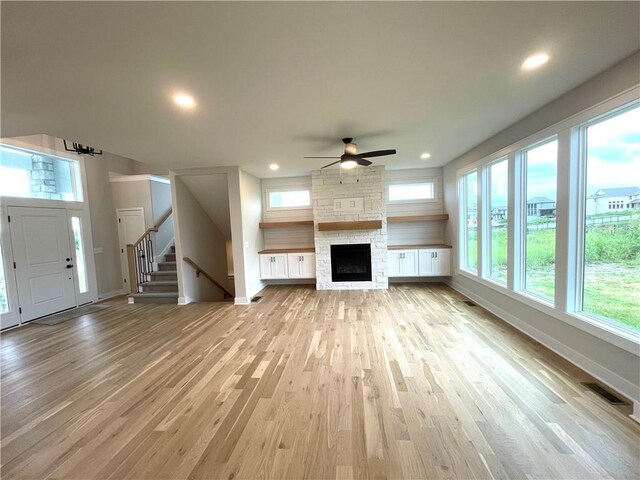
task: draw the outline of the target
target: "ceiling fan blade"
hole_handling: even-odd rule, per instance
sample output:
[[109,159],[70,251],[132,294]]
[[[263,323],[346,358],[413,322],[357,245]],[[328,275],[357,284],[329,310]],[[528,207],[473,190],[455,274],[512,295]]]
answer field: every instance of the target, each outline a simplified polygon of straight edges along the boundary
[[382,150],[360,153],[357,154],[353,157],[360,158],[367,158],[384,156],[397,154],[395,149],[390,149],[388,150]]
[[[322,169],[332,166],[341,162],[341,160],[338,160],[338,161],[331,163],[320,168]],[[334,157],[329,157],[332,158],[336,158]]]
[[366,159],[358,158],[355,159],[355,160],[358,165],[363,166],[368,166],[372,164],[372,162]]
[[309,159],[337,159],[342,158],[338,156],[324,157],[325,156],[320,157],[310,156],[306,156],[302,158]]

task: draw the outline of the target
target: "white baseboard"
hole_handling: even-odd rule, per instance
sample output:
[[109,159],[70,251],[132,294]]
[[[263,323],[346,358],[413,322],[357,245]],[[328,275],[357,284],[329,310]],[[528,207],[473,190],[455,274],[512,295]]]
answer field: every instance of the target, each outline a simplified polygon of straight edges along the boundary
[[178,300],[177,305],[186,305],[193,302],[194,300],[191,298],[187,296],[180,296],[182,297],[178,297]]
[[98,293],[98,301],[101,301],[109,299],[115,297],[127,294],[128,292],[127,290],[123,288],[124,289],[115,290],[108,292],[102,293]]
[[237,305],[247,305],[251,303],[250,299],[246,297],[235,297],[234,300],[234,304]]
[[457,291],[479,304],[484,308],[557,354],[569,361],[621,395],[634,401],[634,416],[640,413],[635,407],[637,403],[636,399],[640,399],[640,388],[612,371],[593,361],[581,353],[569,347],[526,322],[492,303],[477,295],[453,281],[447,284]]

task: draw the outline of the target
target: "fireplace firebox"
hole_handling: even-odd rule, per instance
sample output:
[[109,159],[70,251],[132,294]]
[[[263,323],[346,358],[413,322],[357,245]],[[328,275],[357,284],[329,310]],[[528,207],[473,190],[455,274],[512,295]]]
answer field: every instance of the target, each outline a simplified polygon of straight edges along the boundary
[[331,245],[331,273],[333,282],[347,282],[368,281],[372,281],[371,254],[371,244],[339,244],[337,245]]

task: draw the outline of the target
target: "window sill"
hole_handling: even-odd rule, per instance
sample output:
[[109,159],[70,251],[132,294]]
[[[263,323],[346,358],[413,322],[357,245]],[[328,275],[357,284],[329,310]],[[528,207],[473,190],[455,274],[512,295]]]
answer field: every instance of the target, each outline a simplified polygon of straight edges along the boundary
[[581,315],[577,313],[560,312],[550,304],[542,300],[532,296],[524,292],[518,292],[507,289],[507,287],[491,281],[479,277],[464,270],[458,269],[456,273],[464,277],[477,282],[484,286],[548,315],[626,351],[640,357],[640,335],[600,322],[593,318]]

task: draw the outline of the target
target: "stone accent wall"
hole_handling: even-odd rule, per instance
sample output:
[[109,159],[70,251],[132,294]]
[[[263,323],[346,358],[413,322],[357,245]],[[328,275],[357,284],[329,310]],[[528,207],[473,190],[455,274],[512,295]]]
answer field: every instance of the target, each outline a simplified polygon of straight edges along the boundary
[[[343,289],[388,289],[387,248],[386,195],[385,166],[371,166],[366,168],[358,168],[359,172],[342,170],[342,176],[339,168],[312,171],[312,192],[315,236],[316,268],[316,282],[318,290]],[[331,244],[362,244],[371,243],[372,271],[372,282],[332,282],[330,248]],[[317,222],[357,221],[360,220],[382,220],[382,229],[374,230],[332,231],[327,232],[318,230]],[[336,214],[334,207],[335,199],[364,198],[363,210],[357,213]]]
[[54,160],[48,157],[39,155],[32,155],[32,168],[30,176],[31,183],[30,188],[31,192],[35,198],[48,199],[61,199],[64,197],[61,194],[57,193],[57,189],[54,168]]

